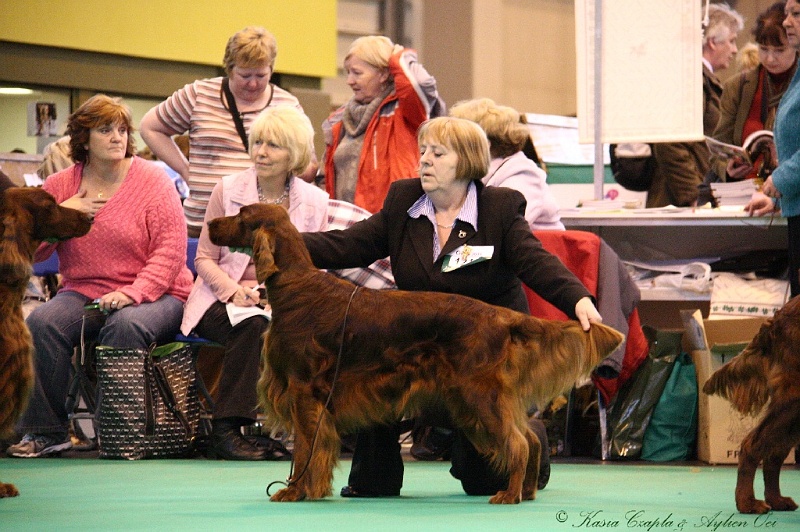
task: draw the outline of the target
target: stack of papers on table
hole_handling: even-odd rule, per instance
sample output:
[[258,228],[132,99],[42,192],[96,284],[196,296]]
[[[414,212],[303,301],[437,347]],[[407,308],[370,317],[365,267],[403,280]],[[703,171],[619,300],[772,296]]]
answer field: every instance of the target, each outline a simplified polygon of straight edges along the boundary
[[744,205],[749,202],[753,194],[757,189],[756,181],[752,179],[746,179],[739,181],[712,183],[710,185],[713,195],[719,206]]

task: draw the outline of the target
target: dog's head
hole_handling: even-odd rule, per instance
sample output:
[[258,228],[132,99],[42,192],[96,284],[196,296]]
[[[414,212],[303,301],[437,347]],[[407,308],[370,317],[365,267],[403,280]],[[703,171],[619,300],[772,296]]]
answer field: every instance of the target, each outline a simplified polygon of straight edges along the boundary
[[[252,254],[255,259],[257,278],[260,282],[264,282],[280,269],[276,263],[275,256],[276,247],[279,239],[296,244],[299,239],[299,235],[291,223],[287,210],[280,206],[256,203],[242,207],[239,213],[234,216],[217,218],[209,222],[209,237],[214,244],[221,246],[227,246],[234,250],[252,250]],[[305,250],[301,239],[299,245]]]
[[51,195],[42,189],[29,187],[10,187],[0,193],[0,208],[2,240],[0,244],[0,262],[3,268],[3,275],[7,281],[27,282],[31,269],[31,264],[35,250],[43,240],[62,240],[85,235],[91,229],[91,221],[88,216],[76,210],[59,206]]
[[8,238],[12,235],[27,240],[32,253],[41,241],[48,240],[63,240],[82,236],[88,233],[91,227],[91,220],[89,216],[77,210],[60,206],[50,194],[41,188],[25,187],[15,187],[5,190],[2,195],[2,208],[4,228],[4,237]]

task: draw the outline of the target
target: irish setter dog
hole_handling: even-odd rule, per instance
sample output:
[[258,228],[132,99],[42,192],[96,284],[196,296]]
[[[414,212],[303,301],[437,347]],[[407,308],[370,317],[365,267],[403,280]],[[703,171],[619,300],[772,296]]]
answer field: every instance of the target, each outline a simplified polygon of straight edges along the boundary
[[[34,377],[32,360],[33,352],[31,337],[24,320],[21,306],[27,285],[32,272],[33,256],[39,244],[46,239],[64,239],[85,235],[91,228],[90,219],[81,212],[59,206],[50,194],[39,188],[13,187],[2,189],[4,184],[0,180],[0,211],[2,239],[0,243],[0,436],[9,436],[14,424],[26,405]],[[0,483],[0,498],[19,495],[17,489],[11,484]]]
[[[743,440],[740,449],[735,499],[738,512],[763,514],[769,511],[793,511],[799,508],[792,498],[782,496],[779,484],[781,466],[793,448],[800,443],[800,297],[795,297],[766,322],[742,353],[718,369],[704,385],[703,391],[708,394],[716,394],[730,401],[741,414],[757,415],[766,407],[764,418]],[[756,499],[753,484],[757,468],[762,462],[765,488],[765,501]]]
[[333,472],[341,445],[339,435],[380,423],[393,422],[430,404],[444,405],[477,449],[490,458],[497,470],[510,474],[509,486],[489,499],[493,503],[514,503],[535,498],[541,443],[527,427],[527,408],[533,404],[544,404],[585,376],[621,343],[624,335],[598,323],[585,333],[577,322],[546,321],[456,294],[363,289],[314,267],[301,236],[282,207],[257,204],[243,207],[237,216],[214,219],[209,225],[211,241],[234,248],[252,248],[259,282],[265,282],[273,320],[265,337],[259,393],[268,420],[287,431],[294,431],[294,457],[298,465],[287,486],[270,497],[274,501],[314,500],[331,495]]

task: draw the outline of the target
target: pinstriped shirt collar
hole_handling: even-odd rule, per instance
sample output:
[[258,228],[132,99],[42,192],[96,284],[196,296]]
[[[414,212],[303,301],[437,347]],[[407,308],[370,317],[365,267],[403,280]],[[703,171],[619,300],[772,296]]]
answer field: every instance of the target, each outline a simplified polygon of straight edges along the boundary
[[[474,182],[470,182],[468,186],[467,196],[456,219],[471,225],[474,230],[477,231],[478,206],[477,205],[477,189]],[[408,210],[408,215],[412,218],[426,217],[432,223],[432,229],[436,228],[435,210],[432,202],[427,194],[423,194]],[[433,251],[434,263],[438,258],[441,248],[438,236],[438,231],[433,230]]]
[[[477,190],[474,182],[470,182],[468,186],[467,197],[456,219],[468,223],[477,231],[477,219],[478,215],[477,204]],[[424,216],[429,219],[434,227],[436,226],[435,210],[432,202],[427,194],[423,194],[407,211],[410,217],[417,218]]]

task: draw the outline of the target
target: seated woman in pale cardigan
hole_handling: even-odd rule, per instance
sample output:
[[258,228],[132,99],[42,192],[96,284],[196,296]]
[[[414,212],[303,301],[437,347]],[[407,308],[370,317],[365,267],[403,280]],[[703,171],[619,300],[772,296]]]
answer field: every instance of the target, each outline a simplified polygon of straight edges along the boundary
[[525,217],[532,230],[565,230],[560,218],[558,204],[546,182],[547,175],[536,163],[525,155],[522,150],[530,134],[528,128],[523,122],[519,112],[510,107],[499,105],[487,97],[471,100],[459,102],[450,109],[450,116],[462,118],[478,123],[485,132],[490,142],[490,153],[492,158],[487,174],[481,181],[486,185],[512,188],[522,192],[527,202]]
[[282,206],[288,210],[291,221],[301,231],[326,231],[328,224],[328,194],[298,177],[307,167],[313,155],[313,128],[307,116],[293,106],[267,107],[251,124],[249,138],[249,153],[254,165],[247,170],[222,178],[211,194],[199,240],[195,264],[198,276],[185,307],[181,332],[188,335],[193,331],[201,337],[225,345],[225,352],[213,418],[209,453],[211,457],[233,460],[260,460],[285,458],[285,450],[274,441],[269,447],[258,446],[242,435],[241,427],[254,423],[257,413],[257,390],[262,336],[268,325],[267,313],[256,314],[234,324],[229,317],[229,310],[240,310],[264,304],[257,289],[255,266],[250,256],[211,243],[208,233],[208,222],[218,217],[236,215],[243,206],[259,202]]

